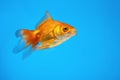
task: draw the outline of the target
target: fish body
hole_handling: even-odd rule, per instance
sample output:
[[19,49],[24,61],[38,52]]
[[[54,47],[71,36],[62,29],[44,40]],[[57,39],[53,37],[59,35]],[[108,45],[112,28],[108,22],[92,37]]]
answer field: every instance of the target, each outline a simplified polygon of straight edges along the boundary
[[[62,43],[76,34],[76,29],[70,25],[59,21],[54,20],[47,11],[46,14],[43,18],[43,19],[39,24],[35,30],[31,30],[23,29],[17,31],[16,34],[17,36],[21,36],[22,37],[22,41],[25,41],[25,44],[23,46],[23,48],[21,48],[21,50],[24,49],[24,47],[28,47],[30,44],[32,47],[32,49],[44,49],[51,48],[57,46]],[[41,45],[39,45],[37,44],[41,43]],[[20,51],[20,50],[19,48],[18,52]],[[16,47],[18,48],[20,47]]]

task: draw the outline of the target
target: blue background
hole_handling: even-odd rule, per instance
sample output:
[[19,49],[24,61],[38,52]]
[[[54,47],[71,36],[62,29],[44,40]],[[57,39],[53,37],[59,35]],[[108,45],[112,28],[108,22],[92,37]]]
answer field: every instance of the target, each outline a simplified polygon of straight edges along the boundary
[[[0,80],[120,80],[120,1],[118,0],[0,0]],[[54,19],[57,20],[73,25],[77,30],[77,35],[59,46],[55,48],[53,48],[45,50],[40,50],[33,53],[30,57],[25,60],[22,60],[22,51],[19,55],[18,53],[17,55],[13,54],[12,50],[18,42],[18,38],[16,38],[14,34],[17,29],[24,29],[22,28],[31,29],[35,29],[36,24],[41,18],[46,13],[44,12],[49,11]]]

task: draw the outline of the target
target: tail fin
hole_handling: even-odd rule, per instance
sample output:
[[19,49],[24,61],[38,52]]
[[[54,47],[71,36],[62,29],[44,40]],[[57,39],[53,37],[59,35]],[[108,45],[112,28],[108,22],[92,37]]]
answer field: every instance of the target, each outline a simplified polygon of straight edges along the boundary
[[38,42],[36,38],[36,34],[35,36],[34,31],[30,30],[20,29],[21,30],[17,30],[15,34],[17,38],[18,37],[21,37],[21,39],[17,45],[13,50],[14,53],[17,53],[28,47],[30,45],[32,45],[33,48]]
[[22,35],[22,29],[20,29],[16,31],[15,34],[16,37],[21,37]]

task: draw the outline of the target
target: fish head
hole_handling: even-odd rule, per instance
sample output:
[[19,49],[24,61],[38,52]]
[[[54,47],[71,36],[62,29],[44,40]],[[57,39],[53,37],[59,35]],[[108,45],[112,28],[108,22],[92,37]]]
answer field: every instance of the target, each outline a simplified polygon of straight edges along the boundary
[[76,29],[72,26],[68,24],[64,23],[60,23],[62,24],[57,25],[57,31],[56,29],[57,37],[58,38],[64,40],[68,39],[73,36],[76,35]]

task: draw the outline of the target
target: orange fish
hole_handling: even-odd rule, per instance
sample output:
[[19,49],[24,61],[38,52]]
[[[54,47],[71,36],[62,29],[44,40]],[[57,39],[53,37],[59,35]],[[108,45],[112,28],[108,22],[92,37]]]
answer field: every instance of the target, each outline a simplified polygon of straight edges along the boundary
[[41,22],[39,24],[35,30],[30,30],[24,29],[18,30],[16,31],[16,35],[17,37],[20,36],[22,37],[22,39],[19,44],[15,49],[14,47],[14,52],[16,52],[17,53],[26,48],[29,46],[31,46],[32,51],[33,50],[40,49],[40,50],[50,48],[57,46],[70,38],[76,34],[76,29],[70,25],[59,21],[54,20],[47,11],[46,14],[43,18]]

